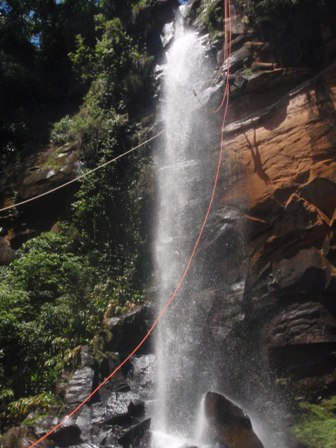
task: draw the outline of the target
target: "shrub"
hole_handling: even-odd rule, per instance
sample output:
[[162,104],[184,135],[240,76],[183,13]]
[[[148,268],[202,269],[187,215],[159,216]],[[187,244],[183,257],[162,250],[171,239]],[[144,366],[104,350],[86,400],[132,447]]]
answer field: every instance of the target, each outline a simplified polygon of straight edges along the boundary
[[215,38],[218,31],[223,31],[223,2],[220,0],[211,0],[207,2],[203,2],[200,8],[199,15],[201,23],[206,26],[212,37]]
[[69,115],[67,115],[53,125],[50,136],[50,142],[55,145],[60,145],[65,144],[68,140],[70,131],[72,127],[73,123]]
[[304,411],[300,421],[294,429],[294,433],[298,441],[303,444],[307,448],[335,448],[336,444],[336,397],[334,397],[322,401],[319,405],[306,403],[301,404],[301,409]]

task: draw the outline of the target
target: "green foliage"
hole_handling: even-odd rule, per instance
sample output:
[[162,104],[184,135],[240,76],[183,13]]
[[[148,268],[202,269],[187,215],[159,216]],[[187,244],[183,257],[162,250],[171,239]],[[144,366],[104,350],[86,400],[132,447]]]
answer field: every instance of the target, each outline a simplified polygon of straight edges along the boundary
[[336,448],[336,397],[331,398],[323,401],[319,404],[302,403],[301,408],[304,412],[300,422],[296,426],[294,429],[294,433],[298,441],[303,444],[307,448]]
[[75,40],[76,48],[74,52],[69,52],[69,57],[75,70],[79,75],[84,82],[91,81],[94,74],[94,53],[93,49],[85,44],[85,38],[81,35],[77,35]]
[[55,145],[62,145],[68,141],[71,128],[72,128],[72,121],[69,115],[67,115],[53,125],[50,136],[50,142]]
[[300,3],[304,2],[308,3],[312,0],[238,0],[238,4],[248,20],[252,24],[261,24],[266,23],[270,21],[275,17],[280,14],[293,8]]
[[[127,111],[132,108],[132,102],[146,92],[143,78],[149,80],[152,58],[140,53],[120,18],[107,19],[106,14],[100,13],[95,16],[95,21],[97,41],[94,47],[87,46],[82,38],[78,38],[78,49],[69,56],[85,82],[90,80],[91,84],[80,112],[72,118],[70,126],[67,130],[68,136],[78,139],[81,146],[81,159],[87,167],[92,168],[111,159],[132,145],[129,136],[131,132]],[[130,162],[126,160],[106,168],[83,180],[77,199],[73,205],[73,226],[77,229],[83,250],[88,251],[93,262],[101,266],[105,276],[116,279],[117,286],[123,278],[127,277],[128,288],[135,293],[139,285],[137,271],[141,249],[145,236],[140,234],[142,200],[135,202],[131,199],[142,166],[134,156]],[[137,7],[143,8],[147,2],[136,2]],[[112,296],[116,287],[115,283],[111,292]]]
[[141,11],[151,4],[151,0],[136,0],[136,1],[132,3],[131,7],[132,15],[132,19],[135,20]]
[[140,58],[132,39],[119,18],[114,18],[107,21],[103,14],[95,15],[97,41],[94,48],[87,46],[82,36],[77,36],[77,50],[68,54],[75,68],[84,82],[91,81],[90,91],[85,103],[92,102],[93,97],[95,100],[95,106],[106,111],[111,108],[116,108],[120,111],[128,98],[142,87],[139,76],[137,63]]
[[[62,369],[75,364],[78,357],[78,345],[91,339],[103,314],[101,307],[98,311],[93,293],[93,286],[95,282],[95,273],[85,257],[76,255],[73,251],[73,242],[64,236],[52,233],[45,233],[24,245],[18,252],[17,259],[8,267],[1,270],[0,303],[0,338],[1,352],[0,373],[3,386],[0,401],[0,412],[3,419],[15,418],[17,408],[20,415],[29,403],[30,397],[37,395],[49,390]],[[16,405],[9,405],[15,401]],[[21,398],[27,400],[21,402]]]
[[[136,288],[135,280],[137,272],[136,261],[139,252],[129,253],[126,242],[123,248],[127,250],[123,258],[116,248],[116,241],[108,241],[110,235],[100,238],[96,236],[95,242],[88,248],[89,255],[76,254],[78,243],[67,236],[53,233],[45,233],[23,245],[18,252],[15,261],[8,267],[2,268],[0,281],[0,380],[3,386],[0,395],[0,418],[3,424],[21,419],[32,409],[44,410],[49,402],[45,393],[50,391],[61,371],[75,366],[78,361],[80,344],[94,342],[104,314],[115,315],[127,311],[144,299]],[[104,207],[107,199],[100,190],[93,196],[96,201],[100,198]],[[101,209],[99,213],[95,202],[91,212],[101,218],[107,212]],[[112,259],[115,264],[119,256],[120,265],[109,265]],[[106,219],[103,224],[113,226]],[[88,230],[85,226],[82,230],[84,235]],[[101,230],[109,232],[109,228]],[[101,245],[101,252],[97,250]]]
[[[48,410],[49,407],[58,403],[57,398],[53,394],[49,393],[42,393],[38,395],[20,399],[12,402],[8,406],[8,412],[12,418],[18,421],[23,418],[31,412],[37,409],[40,411]],[[27,420],[26,424],[30,422]]]
[[68,53],[74,50],[76,37],[80,32],[85,41],[92,44],[94,40],[94,15],[99,11],[96,0],[65,0],[61,2],[38,0],[2,0],[0,4],[0,141],[1,149],[0,168],[11,162],[34,145],[44,143],[49,120],[47,114],[52,116],[55,105],[76,97],[81,93],[72,71]]
[[[100,325],[104,315],[116,315],[127,311],[143,300],[143,286],[148,276],[148,258],[146,253],[147,225],[144,211],[151,195],[151,166],[146,158],[135,154],[130,158],[109,166],[82,181],[67,226],[63,226],[63,234],[45,233],[23,245],[17,253],[17,257],[11,265],[0,269],[0,380],[2,387],[0,394],[0,416],[4,424],[21,419],[32,410],[41,412],[53,403],[54,398],[48,394],[62,371],[75,366],[78,358],[80,344],[89,343],[94,344],[101,332]],[[0,139],[7,152],[2,160],[8,161],[7,154],[15,154],[27,144],[27,135],[31,134],[30,111],[31,104],[36,104],[38,114],[42,103],[48,106],[71,93],[71,89],[86,93],[78,113],[47,121],[54,122],[50,134],[50,142],[57,146],[76,139],[80,146],[80,157],[85,169],[94,167],[114,157],[146,137],[148,130],[130,125],[129,117],[147,95],[153,58],[141,52],[125,26],[125,18],[137,15],[150,1],[144,0],[64,0],[58,3],[41,0],[8,0],[0,4],[9,6],[0,17],[0,60],[2,66],[0,90],[6,85],[8,101],[13,94],[13,116],[0,113]],[[81,78],[80,88],[75,83],[72,68]],[[25,59],[19,49],[25,48]]]
[[223,2],[220,0],[211,0],[206,2],[202,2],[198,13],[199,19],[202,24],[206,26],[212,37],[215,38],[217,33],[223,31]]
[[251,77],[253,74],[253,72],[251,68],[252,67],[248,67],[244,65],[244,67],[241,73],[244,77]]

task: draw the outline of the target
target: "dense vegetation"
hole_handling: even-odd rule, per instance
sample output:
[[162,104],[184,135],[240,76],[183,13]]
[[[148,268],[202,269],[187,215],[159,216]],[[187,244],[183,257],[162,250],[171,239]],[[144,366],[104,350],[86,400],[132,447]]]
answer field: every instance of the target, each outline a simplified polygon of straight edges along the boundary
[[277,17],[283,13],[288,14],[292,10],[301,3],[306,3],[306,5],[319,3],[323,4],[323,0],[238,0],[238,4],[241,9],[246,15],[249,21],[255,25],[271,22],[274,17]]
[[[0,394],[0,415],[2,425],[12,424],[35,408],[41,410],[58,401],[53,393],[55,382],[63,370],[76,365],[80,344],[90,343],[97,354],[101,348],[97,334],[104,313],[120,313],[141,302],[149,269],[145,257],[147,231],[144,223],[151,184],[151,169],[148,159],[136,156],[117,165],[110,166],[83,181],[66,222],[62,223],[60,234],[45,233],[23,245],[13,264],[0,270],[0,379],[2,386]],[[148,54],[141,33],[135,38],[131,28],[135,18],[148,2],[141,0],[62,0],[8,0],[0,2],[0,96],[6,100],[1,104],[0,122],[1,166],[5,169],[8,162],[26,155],[30,146],[35,149],[49,141],[56,146],[69,141],[78,141],[83,167],[92,168],[135,144],[149,132],[141,122],[133,118],[148,100],[151,87],[150,75],[153,58]]]
[[[28,150],[30,142],[45,143],[48,138],[48,124],[61,116],[66,108],[72,110],[81,103],[83,95],[92,81],[96,79],[96,92],[106,81],[105,90],[106,98],[100,98],[100,102],[105,101],[105,108],[117,90],[113,100],[114,106],[121,106],[121,102],[133,101],[131,93],[139,92],[140,85],[133,85],[144,78],[140,76],[136,81],[134,74],[135,64],[128,77],[124,76],[132,63],[143,64],[141,57],[133,45],[124,25],[148,3],[142,0],[115,1],[107,0],[2,0],[0,4],[0,95],[2,99],[0,111],[0,138],[2,163]],[[74,66],[80,69],[83,82],[79,82]],[[129,87],[132,91],[124,95]]]

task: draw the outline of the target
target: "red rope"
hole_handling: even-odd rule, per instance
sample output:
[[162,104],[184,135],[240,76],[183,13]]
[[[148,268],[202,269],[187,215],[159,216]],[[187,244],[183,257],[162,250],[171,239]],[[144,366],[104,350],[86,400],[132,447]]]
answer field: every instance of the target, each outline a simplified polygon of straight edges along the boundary
[[[228,83],[230,72],[231,45],[232,37],[232,32],[230,12],[230,2],[225,0],[224,1],[224,11],[225,15],[224,26],[225,39],[224,48],[224,62],[220,68],[220,71],[224,65],[225,61],[227,61],[227,69],[225,87],[223,96],[220,105],[215,109],[211,109],[201,102],[197,94],[197,92],[193,91],[194,94],[201,106],[205,108],[208,113],[218,113],[222,108],[225,102],[227,94],[227,88],[229,87]],[[212,82],[211,87],[215,84],[215,81]]]
[[225,89],[222,100],[220,104],[217,109],[213,110],[207,110],[211,113],[218,113],[222,108],[225,102],[227,95],[226,89],[229,88],[230,65],[231,61],[230,62],[231,54],[231,49],[232,31],[230,13],[230,3],[228,0],[224,0],[224,7],[225,11],[224,16],[225,16],[224,25],[225,40],[224,49],[224,64],[227,60],[227,69],[226,78]]
[[[103,382],[98,385],[81,403],[66,416],[55,426],[44,435],[34,442],[29,448],[33,448],[46,439],[58,429],[80,410],[85,404],[89,402],[94,395],[135,355],[144,344],[152,333],[163,316],[167,311],[177,295],[186,277],[196,253],[198,247],[205,229],[214,201],[219,179],[220,171],[224,148],[224,129],[227,116],[229,100],[229,69],[228,67],[224,97],[222,103],[225,104],[225,109],[221,128],[220,151],[211,195],[208,207],[206,212],[197,238],[191,254],[180,279],[174,291],[166,304],[156,318],[145,336],[126,358],[105,378]],[[225,23],[228,23],[231,30],[230,11],[230,0],[224,0],[225,8]],[[231,40],[226,44],[231,46]]]

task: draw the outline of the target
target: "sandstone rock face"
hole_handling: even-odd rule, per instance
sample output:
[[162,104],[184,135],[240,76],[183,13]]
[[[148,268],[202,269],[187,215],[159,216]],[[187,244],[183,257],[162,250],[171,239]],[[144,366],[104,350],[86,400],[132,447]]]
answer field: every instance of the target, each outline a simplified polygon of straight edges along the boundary
[[[226,176],[222,188],[222,200],[224,205],[239,210],[244,221],[248,265],[245,281],[243,306],[246,337],[254,338],[263,368],[269,371],[273,381],[287,384],[297,397],[308,397],[315,394],[332,392],[336,387],[335,338],[336,328],[336,311],[334,302],[336,273],[335,244],[336,172],[336,133],[334,122],[336,115],[336,67],[332,64],[309,81],[300,85],[272,103],[270,95],[259,111],[242,120],[234,121],[235,114],[248,95],[250,102],[261,105],[263,92],[259,88],[252,91],[242,99],[237,94],[231,104],[233,121],[226,127]],[[267,92],[273,81],[263,86],[266,100]]]
[[263,448],[262,444],[253,430],[251,422],[248,416],[237,406],[225,397],[217,393],[212,392],[208,392],[205,397],[205,413],[208,421],[211,428],[216,434],[218,441],[228,448]]
[[[234,36],[234,56],[230,82],[231,98],[225,134],[225,148],[219,197],[220,207],[209,224],[205,250],[211,260],[212,271],[207,274],[213,286],[201,294],[213,303],[208,312],[208,333],[211,349],[216,350],[219,366],[217,375],[221,380],[220,390],[228,393],[257,415],[271,430],[263,442],[269,447],[296,446],[284,429],[292,425],[290,418],[294,402],[335,394],[336,387],[335,335],[336,331],[336,244],[335,225],[336,211],[336,66],[326,49],[330,47],[336,32],[324,33],[321,22],[321,37],[317,30],[296,28],[295,33],[315,34],[317,40],[311,52],[322,51],[315,65],[297,67],[283,65],[290,59],[284,57],[280,47],[275,55],[264,41],[260,62],[273,62],[272,70],[260,64],[252,66],[258,39],[256,35],[247,33]],[[301,36],[297,45],[307,49],[305,39]],[[314,22],[314,15],[308,10],[302,13]],[[218,62],[223,63],[223,52],[218,52]],[[249,73],[241,67],[247,63],[251,69]],[[326,2],[333,11],[336,5]],[[283,405],[290,402],[290,410]],[[299,49],[295,48],[289,58]]]

